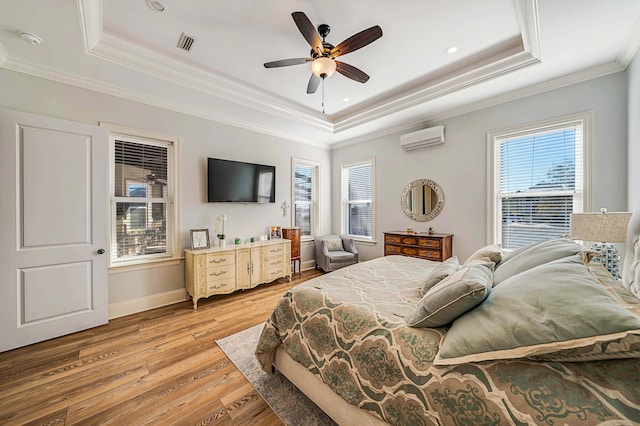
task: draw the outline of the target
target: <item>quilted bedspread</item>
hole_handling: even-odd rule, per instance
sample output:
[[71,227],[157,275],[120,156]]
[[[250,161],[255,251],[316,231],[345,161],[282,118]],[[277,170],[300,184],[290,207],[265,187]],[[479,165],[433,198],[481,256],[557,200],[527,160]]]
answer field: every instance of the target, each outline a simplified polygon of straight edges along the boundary
[[640,424],[640,358],[582,362],[546,362],[523,359],[492,361],[437,367],[432,364],[447,328],[414,328],[406,326],[406,320],[420,299],[419,287],[438,263],[401,256],[389,256],[357,264],[313,279],[293,288],[282,297],[266,323],[256,349],[256,355],[265,371],[270,372],[276,348],[281,345],[293,359],[306,367],[349,403],[365,410],[391,424],[404,425],[551,425]]

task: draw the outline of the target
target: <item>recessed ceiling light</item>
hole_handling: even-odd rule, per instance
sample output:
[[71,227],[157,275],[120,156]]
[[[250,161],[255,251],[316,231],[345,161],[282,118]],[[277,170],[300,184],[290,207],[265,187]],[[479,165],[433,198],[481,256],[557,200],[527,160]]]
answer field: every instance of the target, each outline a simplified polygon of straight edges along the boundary
[[163,3],[161,1],[157,0],[145,0],[146,3],[153,11],[158,12],[163,12],[165,11],[165,7]]
[[20,37],[24,40],[33,45],[38,45],[42,43],[43,39],[39,36],[37,34],[26,32],[20,32]]
[[350,100],[350,98],[346,97],[345,97],[341,100],[344,102],[349,102]]
[[451,54],[457,52],[458,48],[455,46],[450,46],[446,48],[446,53]]

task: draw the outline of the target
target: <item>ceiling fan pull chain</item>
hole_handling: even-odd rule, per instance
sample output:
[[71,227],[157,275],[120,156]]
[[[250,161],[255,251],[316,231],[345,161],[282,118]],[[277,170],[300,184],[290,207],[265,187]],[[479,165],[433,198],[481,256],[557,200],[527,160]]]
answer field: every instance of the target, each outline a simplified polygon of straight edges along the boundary
[[324,101],[325,99],[325,95],[324,84],[325,80],[323,77],[322,82],[322,113],[325,114],[325,105]]

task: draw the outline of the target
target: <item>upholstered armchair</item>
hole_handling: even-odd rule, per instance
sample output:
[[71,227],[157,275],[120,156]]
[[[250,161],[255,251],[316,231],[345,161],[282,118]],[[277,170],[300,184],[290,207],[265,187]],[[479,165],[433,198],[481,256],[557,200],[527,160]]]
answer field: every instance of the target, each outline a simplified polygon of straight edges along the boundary
[[359,254],[355,246],[353,239],[345,236],[333,235],[315,237],[315,259],[316,269],[319,267],[326,272],[330,272],[343,267],[358,263],[359,259]]

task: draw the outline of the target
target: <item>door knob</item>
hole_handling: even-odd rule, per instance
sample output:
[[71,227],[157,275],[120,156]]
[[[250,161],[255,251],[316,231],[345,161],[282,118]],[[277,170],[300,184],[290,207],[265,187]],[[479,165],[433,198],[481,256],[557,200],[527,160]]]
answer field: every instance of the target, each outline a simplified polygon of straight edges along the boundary
[[105,250],[101,248],[102,249],[99,249],[98,248],[97,253],[101,255],[105,253]]

